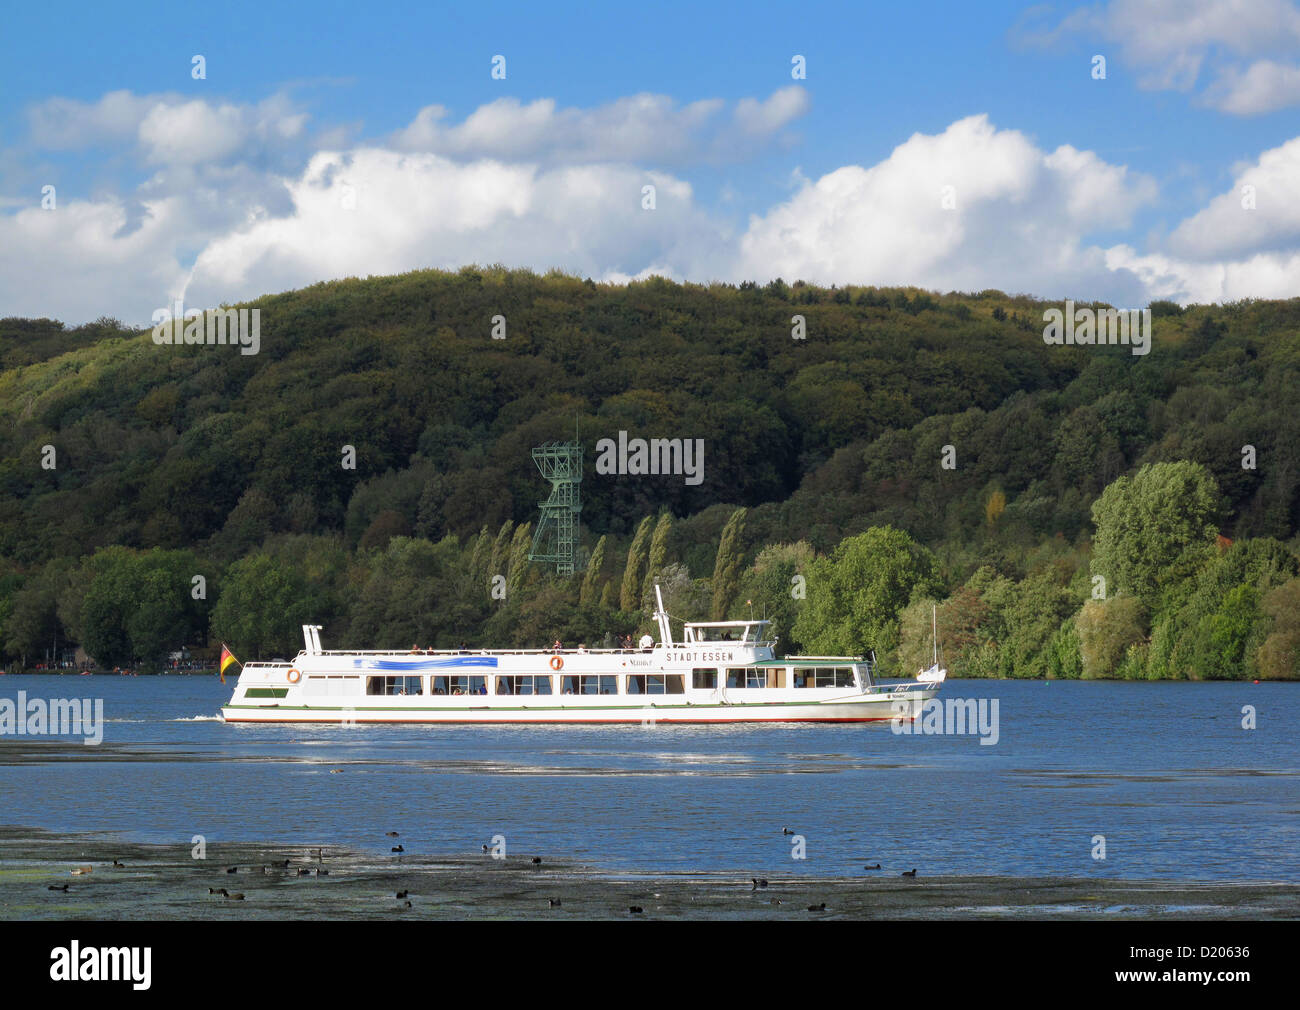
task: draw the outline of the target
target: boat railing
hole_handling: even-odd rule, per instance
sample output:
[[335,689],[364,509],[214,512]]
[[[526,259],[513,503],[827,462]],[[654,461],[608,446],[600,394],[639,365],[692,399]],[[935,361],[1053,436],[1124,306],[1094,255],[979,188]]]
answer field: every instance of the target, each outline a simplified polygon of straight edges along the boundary
[[[484,656],[519,655],[524,656],[627,655],[642,655],[669,648],[676,650],[685,648],[685,644],[677,643],[667,647],[657,642],[652,648],[606,648],[476,649],[365,650],[324,650],[299,655],[400,657],[405,656]],[[728,645],[756,649],[773,647],[774,642],[700,642],[690,644],[693,648]]]

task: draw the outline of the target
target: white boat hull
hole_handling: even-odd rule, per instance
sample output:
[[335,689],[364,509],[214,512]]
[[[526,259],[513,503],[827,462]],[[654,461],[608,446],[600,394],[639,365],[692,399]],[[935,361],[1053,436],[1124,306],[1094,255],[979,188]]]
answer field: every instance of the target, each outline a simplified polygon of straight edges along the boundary
[[[225,706],[221,714],[228,723],[325,723],[345,725],[376,724],[707,724],[757,722],[833,723],[907,721],[919,715],[919,706],[938,692],[912,690],[903,695],[888,693],[857,695],[836,700],[714,703],[694,702],[631,704],[624,697],[611,704],[551,703],[540,702],[507,707],[497,704],[482,704],[485,699],[466,697],[463,704],[450,704],[460,699],[444,699],[448,704],[429,706],[424,698],[409,698],[410,704],[395,704],[381,708],[366,706],[289,705]],[[386,699],[394,703],[408,699]]]

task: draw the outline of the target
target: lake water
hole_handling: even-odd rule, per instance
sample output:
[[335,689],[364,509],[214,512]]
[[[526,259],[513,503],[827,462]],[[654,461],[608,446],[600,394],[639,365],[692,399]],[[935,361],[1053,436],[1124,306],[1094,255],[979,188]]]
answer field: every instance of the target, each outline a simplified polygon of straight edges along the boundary
[[[999,740],[983,746],[978,736],[897,735],[886,725],[739,727],[229,727],[215,717],[230,691],[213,677],[28,677],[0,676],[0,698],[102,697],[105,721],[102,745],[0,736],[0,823],[60,831],[113,831],[134,842],[179,843],[201,833],[210,842],[332,845],[387,853],[395,829],[408,853],[467,855],[500,834],[510,847],[620,872],[730,871],[826,877],[860,870],[864,862],[920,868],[928,874],[1300,881],[1300,685],[948,681],[940,697],[998,699]],[[807,858],[796,860],[785,827],[802,836]],[[1243,729],[1243,706],[1254,706],[1257,729]],[[1106,859],[1092,858],[1103,835]]]

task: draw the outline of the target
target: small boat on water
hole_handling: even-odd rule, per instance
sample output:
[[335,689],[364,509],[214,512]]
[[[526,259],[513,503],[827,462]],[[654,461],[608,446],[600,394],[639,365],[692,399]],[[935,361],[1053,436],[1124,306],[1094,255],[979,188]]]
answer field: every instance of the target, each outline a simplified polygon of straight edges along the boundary
[[936,665],[913,681],[876,683],[874,657],[795,656],[776,658],[767,620],[683,622],[681,639],[676,639],[656,585],[658,641],[646,634],[635,649],[345,651],[322,649],[319,626],[303,625],[305,647],[293,661],[245,664],[221,716],[229,723],[481,723],[485,724],[873,722],[916,718],[925,702],[936,695],[947,672]]

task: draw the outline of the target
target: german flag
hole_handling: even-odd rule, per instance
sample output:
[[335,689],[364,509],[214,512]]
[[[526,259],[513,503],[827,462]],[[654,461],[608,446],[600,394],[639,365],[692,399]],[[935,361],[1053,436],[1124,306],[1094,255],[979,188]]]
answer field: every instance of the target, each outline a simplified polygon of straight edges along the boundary
[[224,676],[224,672],[227,667],[232,664],[237,664],[242,666],[223,641],[220,658],[219,669],[220,680],[223,685],[225,684]]

